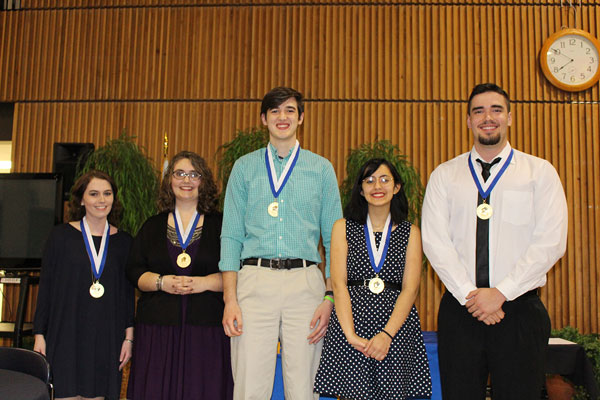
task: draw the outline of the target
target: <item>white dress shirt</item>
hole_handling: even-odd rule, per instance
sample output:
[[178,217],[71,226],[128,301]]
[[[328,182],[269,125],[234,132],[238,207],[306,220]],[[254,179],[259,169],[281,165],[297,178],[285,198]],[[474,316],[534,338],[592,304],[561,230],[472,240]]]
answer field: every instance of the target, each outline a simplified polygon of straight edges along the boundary
[[[547,272],[565,252],[568,220],[565,194],[557,172],[548,161],[514,150],[513,158],[491,193],[489,200],[494,212],[489,221],[489,267],[490,287],[495,287],[509,300],[513,300],[522,294],[545,285]],[[480,164],[475,161],[480,157],[473,147],[471,152],[463,154],[438,166],[431,174],[427,187],[422,210],[422,235],[424,252],[436,272],[446,287],[463,306],[466,302],[466,294],[475,289],[477,208],[478,192],[468,166],[468,156],[472,159],[473,166],[484,191],[489,187],[507,159],[512,147],[508,143],[499,155],[503,159],[491,168],[491,174],[486,183],[483,183]]]

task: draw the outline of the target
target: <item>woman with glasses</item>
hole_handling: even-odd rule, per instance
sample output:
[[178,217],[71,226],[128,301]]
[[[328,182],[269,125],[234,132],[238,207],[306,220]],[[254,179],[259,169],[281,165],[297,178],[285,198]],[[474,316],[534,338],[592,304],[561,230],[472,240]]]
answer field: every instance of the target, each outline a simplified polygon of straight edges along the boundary
[[331,275],[335,305],[328,329],[314,387],[316,392],[352,400],[414,399],[431,398],[431,377],[418,314],[414,304],[419,286],[422,261],[420,230],[407,221],[408,205],[401,178],[394,166],[384,159],[372,159],[362,166],[353,187],[350,201],[344,210],[345,218],[334,223],[331,245]]
[[210,170],[203,159],[193,152],[181,151],[171,161],[161,185],[158,206],[160,213],[146,221],[134,240],[127,269],[128,277],[141,291],[136,314],[136,339],[127,399],[232,399],[233,383],[231,373],[229,340],[224,334],[221,323],[224,305],[222,297],[222,278],[218,268],[222,216],[217,211],[217,188]]
[[125,276],[125,268],[132,240],[129,234],[118,229],[122,209],[117,196],[117,188],[112,178],[103,172],[93,170],[82,175],[72,187],[68,213],[69,223],[57,225],[50,234],[44,250],[33,332],[35,336],[34,350],[44,354],[51,365],[56,399],[120,399],[121,371],[132,355],[134,294],[133,288]]

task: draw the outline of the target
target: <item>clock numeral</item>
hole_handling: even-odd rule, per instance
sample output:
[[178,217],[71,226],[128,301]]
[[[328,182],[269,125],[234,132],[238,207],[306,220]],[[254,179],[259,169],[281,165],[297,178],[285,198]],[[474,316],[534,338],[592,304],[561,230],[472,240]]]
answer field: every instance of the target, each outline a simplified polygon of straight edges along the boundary
[[592,70],[591,66],[588,66],[587,70],[588,72],[592,72]]
[[583,80],[585,80],[586,77],[584,73],[581,73],[580,75],[580,79]]
[[591,49],[590,48],[586,48],[585,52],[587,56],[588,55],[591,53]]
[[590,57],[590,62],[591,64],[595,63],[595,59],[592,57]]
[[566,76],[566,73],[561,74],[563,75],[562,78],[562,80],[565,80]]
[[554,67],[554,72],[557,73],[560,71],[559,67]]
[[551,50],[556,54],[554,55],[560,55],[561,53],[560,49],[556,49],[552,48]]
[[561,41],[560,43],[560,47],[563,48],[567,47],[566,46],[564,41]]
[[575,76],[572,75],[570,78],[570,81],[574,83],[575,81],[576,83],[576,79]]
[[569,45],[574,46],[576,45],[576,39],[570,39],[569,41]]
[[550,60],[551,64],[554,64],[555,62],[556,61],[554,57],[551,57]]

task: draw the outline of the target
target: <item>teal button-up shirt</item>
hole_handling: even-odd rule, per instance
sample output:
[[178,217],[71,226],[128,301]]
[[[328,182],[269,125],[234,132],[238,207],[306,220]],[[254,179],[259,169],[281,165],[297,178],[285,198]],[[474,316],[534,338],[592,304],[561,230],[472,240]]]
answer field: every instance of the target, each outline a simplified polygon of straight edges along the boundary
[[[329,277],[331,231],[334,222],[342,216],[340,197],[334,169],[328,160],[301,147],[297,162],[286,184],[278,197],[278,216],[274,218],[268,214],[267,207],[275,200],[270,187],[265,160],[266,147],[245,155],[237,160],[231,172],[226,191],[221,239],[221,256],[219,267],[221,271],[239,271],[241,260],[248,258],[299,258],[321,263],[318,246],[321,235],[326,254],[326,276]],[[291,151],[283,160],[278,157],[276,149],[270,144],[277,177],[281,175],[284,167],[291,155]]]

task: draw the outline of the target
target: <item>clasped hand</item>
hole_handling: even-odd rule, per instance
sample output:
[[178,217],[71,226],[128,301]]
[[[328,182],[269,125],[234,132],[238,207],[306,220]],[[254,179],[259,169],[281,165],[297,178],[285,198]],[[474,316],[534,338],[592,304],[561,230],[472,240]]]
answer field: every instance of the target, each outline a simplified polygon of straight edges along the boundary
[[356,334],[347,341],[353,346],[352,347],[367,357],[373,358],[379,361],[381,361],[387,356],[392,340],[389,336],[381,332],[368,340],[357,335]]
[[167,275],[163,277],[162,290],[170,294],[183,295],[194,293],[194,278],[187,276]]
[[487,325],[493,325],[500,322],[504,318],[505,314],[502,309],[502,305],[506,300],[505,296],[496,288],[479,288],[468,293],[466,297],[468,300],[465,306],[470,314]]

